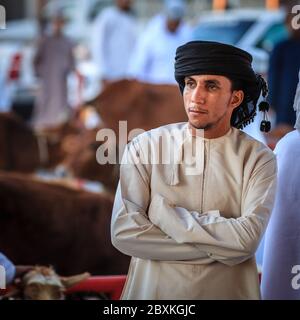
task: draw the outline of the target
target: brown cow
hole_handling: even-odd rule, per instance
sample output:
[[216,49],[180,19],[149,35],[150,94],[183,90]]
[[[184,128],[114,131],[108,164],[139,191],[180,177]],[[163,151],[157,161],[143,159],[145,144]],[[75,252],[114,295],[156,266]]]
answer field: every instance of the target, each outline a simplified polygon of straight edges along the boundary
[[[86,179],[100,181],[108,188],[114,188],[116,183],[116,178],[113,174],[109,174],[110,170],[115,170],[113,166],[106,166],[102,168],[96,163],[96,148],[101,144],[96,142],[96,130],[88,130],[83,127],[79,127],[74,120],[59,127],[38,133],[34,132],[22,119],[12,113],[0,113],[0,170],[30,173],[39,168],[54,168],[57,164],[65,163],[70,174],[76,177]],[[77,142],[75,148],[71,148],[68,145],[72,140]]]
[[65,153],[65,157],[62,163],[68,173],[68,170],[73,176],[89,180],[98,181],[102,183],[108,190],[115,190],[118,180],[118,166],[113,164],[106,164],[100,165],[96,159],[96,152],[101,143],[96,141],[96,135],[100,128],[83,131],[81,135],[69,135],[65,137],[62,146]]
[[112,165],[108,165],[100,166],[96,161],[96,149],[102,142],[96,142],[96,135],[97,129],[90,130],[86,129],[74,118],[68,123],[56,128],[42,132],[36,133],[20,118],[12,113],[0,113],[0,170],[30,173],[39,168],[45,168],[52,169],[60,164],[66,165],[68,175],[74,176],[80,178],[102,182],[105,187],[109,189],[114,189],[117,181],[117,168]]
[[75,129],[70,125],[67,124],[61,127],[51,131],[37,134],[19,117],[12,113],[0,113],[0,169],[2,170],[24,172],[31,172],[40,167],[53,167],[62,161],[64,154],[61,148],[61,143],[62,137],[69,133],[74,132]]
[[133,80],[120,80],[109,85],[99,96],[95,102],[96,107],[103,121],[107,127],[112,129],[118,134],[118,121],[123,120],[127,120],[128,131],[137,128],[147,130],[171,123],[186,121],[187,119],[179,89],[174,85],[160,85],[143,83]]
[[38,147],[38,142],[31,129],[19,118],[13,114],[7,113],[0,113],[0,169],[12,171],[12,170],[24,172],[30,172],[39,166],[40,163]]
[[54,266],[58,273],[68,275],[75,274],[87,271],[93,274],[102,275],[127,273],[129,258],[118,251],[112,246],[110,238],[110,223],[113,200],[112,196],[105,193],[97,194],[71,188],[53,183],[47,183],[39,181],[24,175],[0,172],[0,223],[1,227],[0,238],[0,249],[15,263],[24,265],[46,265],[50,264]]

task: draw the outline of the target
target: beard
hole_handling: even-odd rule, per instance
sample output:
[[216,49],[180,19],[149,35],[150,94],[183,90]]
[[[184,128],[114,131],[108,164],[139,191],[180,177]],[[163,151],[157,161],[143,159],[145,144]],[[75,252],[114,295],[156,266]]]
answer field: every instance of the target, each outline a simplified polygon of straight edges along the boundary
[[213,122],[209,122],[197,124],[195,121],[193,124],[193,122],[189,120],[189,124],[194,128],[197,129],[208,130],[215,127],[226,117],[227,113],[225,110],[224,114],[223,114],[214,121]]
[[213,127],[214,125],[213,123],[201,124],[197,125],[193,123],[190,120],[189,123],[193,128],[198,129],[207,130]]

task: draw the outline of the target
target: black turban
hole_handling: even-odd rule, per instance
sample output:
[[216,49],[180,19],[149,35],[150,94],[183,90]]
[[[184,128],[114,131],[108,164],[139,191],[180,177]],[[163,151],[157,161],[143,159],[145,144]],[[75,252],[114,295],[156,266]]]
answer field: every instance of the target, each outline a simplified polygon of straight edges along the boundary
[[241,105],[232,112],[231,125],[237,128],[242,128],[252,121],[256,113],[256,105],[260,95],[263,85],[266,85],[262,77],[256,74],[252,68],[252,57],[248,52],[233,46],[221,43],[208,41],[191,41],[177,48],[175,60],[175,78],[179,85],[182,94],[185,84],[184,80],[186,76],[199,75],[220,75],[242,83],[242,90],[244,91],[245,97]]

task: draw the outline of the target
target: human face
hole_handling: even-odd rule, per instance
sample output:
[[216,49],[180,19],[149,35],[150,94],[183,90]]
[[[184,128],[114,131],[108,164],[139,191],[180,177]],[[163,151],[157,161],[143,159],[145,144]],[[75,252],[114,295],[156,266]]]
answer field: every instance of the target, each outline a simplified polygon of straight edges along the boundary
[[61,17],[56,17],[55,19],[54,17],[53,24],[53,33],[56,34],[61,34],[62,31],[65,23],[64,19]]
[[116,3],[118,7],[122,10],[127,11],[131,10],[132,4],[132,0],[116,0]]
[[179,19],[173,20],[175,19],[168,19],[166,23],[168,31],[172,33],[175,33],[179,27],[181,22],[181,20]]
[[232,85],[230,80],[224,76],[216,75],[197,75],[193,76],[189,76],[185,78],[185,86],[183,96],[185,108],[189,121],[190,127],[197,129],[204,129],[204,136],[207,138],[215,138],[226,134],[230,127],[230,121],[233,110],[240,105],[244,96],[243,91],[237,90],[232,91]]

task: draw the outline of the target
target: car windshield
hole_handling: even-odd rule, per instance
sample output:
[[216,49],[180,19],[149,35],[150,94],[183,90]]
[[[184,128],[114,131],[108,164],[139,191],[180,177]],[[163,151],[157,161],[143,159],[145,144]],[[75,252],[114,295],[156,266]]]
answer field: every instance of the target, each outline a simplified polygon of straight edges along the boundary
[[215,41],[233,45],[237,44],[237,43],[254,22],[254,20],[245,20],[241,21],[224,21],[204,22],[199,24],[196,28],[193,33],[193,39],[198,40]]
[[281,41],[288,38],[289,34],[286,26],[283,22],[281,23],[277,23],[271,26],[256,45],[257,47],[265,50],[269,53],[271,52],[276,44]]

